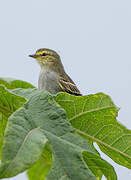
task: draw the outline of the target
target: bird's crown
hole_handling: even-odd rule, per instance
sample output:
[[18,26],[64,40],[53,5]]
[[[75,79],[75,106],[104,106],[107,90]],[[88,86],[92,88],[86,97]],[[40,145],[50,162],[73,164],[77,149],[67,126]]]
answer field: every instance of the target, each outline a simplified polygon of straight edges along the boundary
[[35,54],[37,57],[44,56],[48,56],[59,57],[59,56],[55,51],[50,49],[42,48],[43,49],[38,49]]

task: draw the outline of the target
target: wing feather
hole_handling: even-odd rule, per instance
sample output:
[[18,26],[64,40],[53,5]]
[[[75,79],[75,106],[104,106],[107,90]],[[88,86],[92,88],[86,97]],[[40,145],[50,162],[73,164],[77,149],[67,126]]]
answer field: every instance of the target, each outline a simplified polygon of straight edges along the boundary
[[71,79],[69,76],[68,77],[67,75],[65,79],[61,78],[59,81],[59,85],[62,89],[63,91],[69,93],[69,94],[73,94],[79,96],[81,96],[82,95],[75,84]]

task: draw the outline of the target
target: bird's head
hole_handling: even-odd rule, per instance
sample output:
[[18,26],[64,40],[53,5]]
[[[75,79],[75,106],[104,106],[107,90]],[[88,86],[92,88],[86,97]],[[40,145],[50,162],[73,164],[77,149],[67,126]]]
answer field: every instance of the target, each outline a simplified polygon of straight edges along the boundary
[[35,58],[40,65],[42,67],[46,67],[44,66],[48,67],[52,67],[56,65],[61,63],[60,58],[60,56],[54,51],[50,49],[49,49],[41,48],[43,49],[39,49],[35,52],[36,53],[28,56],[34,58]]

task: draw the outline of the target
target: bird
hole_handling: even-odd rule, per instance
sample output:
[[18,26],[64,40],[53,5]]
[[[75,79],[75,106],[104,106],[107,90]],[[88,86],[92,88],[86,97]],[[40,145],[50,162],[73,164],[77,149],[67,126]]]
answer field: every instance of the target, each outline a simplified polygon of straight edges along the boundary
[[65,71],[59,55],[56,51],[50,49],[42,48],[36,51],[35,54],[29,55],[29,57],[36,59],[41,68],[39,76],[38,85],[38,89],[47,91],[52,94],[56,94],[60,92],[66,92],[73,95],[80,96],[82,95],[78,89],[76,85],[68,75]]

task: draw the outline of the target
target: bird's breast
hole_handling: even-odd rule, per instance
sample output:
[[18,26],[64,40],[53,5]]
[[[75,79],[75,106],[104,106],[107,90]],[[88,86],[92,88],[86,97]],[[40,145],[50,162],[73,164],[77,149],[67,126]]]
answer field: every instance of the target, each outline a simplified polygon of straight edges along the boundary
[[43,69],[45,70],[41,70],[39,77],[38,86],[39,89],[48,91],[49,92],[53,94],[55,94],[61,91],[60,87],[59,86],[59,78],[60,78],[58,74],[57,73],[53,71],[47,70]]

